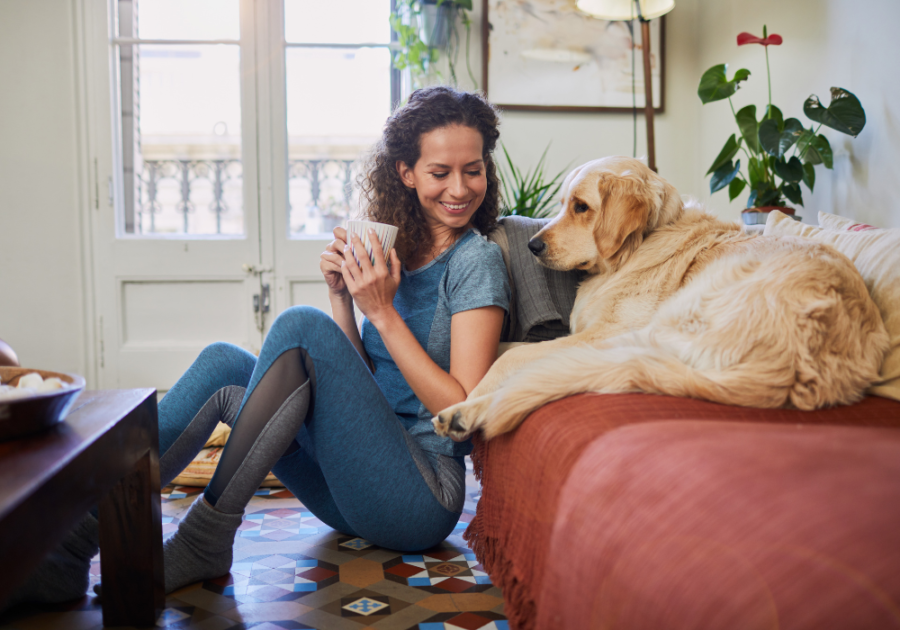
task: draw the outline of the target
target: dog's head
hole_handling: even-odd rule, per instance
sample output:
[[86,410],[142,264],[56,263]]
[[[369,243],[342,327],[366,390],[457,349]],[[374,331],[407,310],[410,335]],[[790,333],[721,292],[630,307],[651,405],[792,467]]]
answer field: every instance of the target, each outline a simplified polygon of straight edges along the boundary
[[592,161],[577,167],[567,175],[561,188],[562,208],[557,216],[530,240],[528,247],[546,267],[559,270],[580,269],[595,274],[615,268],[624,262],[651,231],[674,220],[683,211],[682,201],[676,189],[639,160],[616,156]]

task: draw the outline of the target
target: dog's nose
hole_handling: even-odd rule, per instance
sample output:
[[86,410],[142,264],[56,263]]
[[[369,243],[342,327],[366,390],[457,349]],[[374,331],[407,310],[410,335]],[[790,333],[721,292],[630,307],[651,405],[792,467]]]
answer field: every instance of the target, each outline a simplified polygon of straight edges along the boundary
[[532,238],[528,243],[528,247],[535,256],[539,256],[546,248],[546,244],[542,240],[537,238]]

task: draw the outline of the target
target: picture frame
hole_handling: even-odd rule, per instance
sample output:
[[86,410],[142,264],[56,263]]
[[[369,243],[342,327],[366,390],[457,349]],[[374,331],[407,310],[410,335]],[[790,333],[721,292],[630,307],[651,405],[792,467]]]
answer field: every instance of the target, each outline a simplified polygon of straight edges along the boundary
[[[489,99],[501,109],[509,111],[631,113],[634,107],[642,111],[645,103],[641,46],[640,22],[611,22],[594,18],[576,9],[574,0],[543,0],[539,3],[522,0],[483,0],[482,41],[482,84]],[[654,113],[665,112],[665,16],[650,21]]]

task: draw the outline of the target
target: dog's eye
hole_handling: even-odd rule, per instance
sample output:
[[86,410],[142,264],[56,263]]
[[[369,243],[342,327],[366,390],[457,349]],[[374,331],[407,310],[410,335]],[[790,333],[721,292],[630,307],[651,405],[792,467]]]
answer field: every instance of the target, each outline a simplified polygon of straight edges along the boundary
[[576,202],[574,208],[575,213],[582,213],[586,212],[589,208],[587,204],[583,202]]

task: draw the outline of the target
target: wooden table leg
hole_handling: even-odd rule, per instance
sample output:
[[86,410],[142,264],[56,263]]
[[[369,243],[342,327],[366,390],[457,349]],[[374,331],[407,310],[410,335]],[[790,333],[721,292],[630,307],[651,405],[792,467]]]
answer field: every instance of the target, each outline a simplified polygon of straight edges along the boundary
[[158,459],[155,449],[151,449],[136,465],[134,470],[123,478],[108,494],[100,504],[100,531],[103,623],[107,626],[153,626],[165,605],[162,545],[161,510]]

